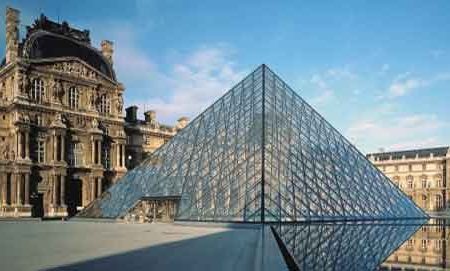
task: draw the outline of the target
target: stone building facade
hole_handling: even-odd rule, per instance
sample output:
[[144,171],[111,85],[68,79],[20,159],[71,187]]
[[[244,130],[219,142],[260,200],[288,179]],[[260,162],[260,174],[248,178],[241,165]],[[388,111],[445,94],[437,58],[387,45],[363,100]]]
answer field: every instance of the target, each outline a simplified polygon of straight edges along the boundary
[[420,207],[429,213],[442,212],[446,211],[450,206],[450,188],[448,182],[450,178],[450,147],[448,147],[412,150],[393,152],[374,153],[366,155],[370,161],[382,171],[387,176]]
[[126,164],[129,170],[133,168],[137,165],[151,153],[165,143],[179,131],[186,126],[189,121],[187,117],[181,117],[174,126],[171,126],[159,123],[156,118],[156,112],[151,110],[144,112],[145,120],[138,120],[138,106],[131,106],[126,109],[125,126],[125,132],[127,137],[126,154],[127,161]]
[[117,81],[112,65],[113,43],[105,40],[101,42],[100,49],[94,48],[91,44],[88,30],[80,30],[70,27],[67,22],[56,23],[41,15],[32,25],[27,27],[25,39],[19,40],[19,11],[8,7],[6,13],[6,56],[0,67],[0,216],[40,216],[53,217],[71,215],[88,204],[126,172],[125,160],[125,148],[126,140],[123,115],[123,85]]
[[392,254],[384,262],[379,269],[385,271],[433,271],[448,270],[450,263],[448,255],[450,253],[449,246],[450,242],[449,235],[449,226],[447,220],[442,220],[430,219],[429,224],[421,227],[409,240],[404,243]]

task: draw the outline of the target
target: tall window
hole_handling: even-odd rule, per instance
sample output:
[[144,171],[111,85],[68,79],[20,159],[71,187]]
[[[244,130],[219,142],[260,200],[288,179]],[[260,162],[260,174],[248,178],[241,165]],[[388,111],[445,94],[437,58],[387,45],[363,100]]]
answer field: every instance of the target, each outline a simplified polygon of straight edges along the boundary
[[100,110],[98,110],[102,113],[110,113],[110,102],[107,96],[105,94],[100,97]]
[[125,166],[123,164],[123,152],[124,154],[123,149],[124,146],[122,144],[120,145],[119,146],[119,166],[121,167]]
[[73,166],[78,166],[83,164],[83,153],[81,143],[73,143],[69,152],[69,161],[72,167]]
[[407,185],[409,189],[412,189],[413,187],[413,178],[412,176],[408,176],[407,179]]
[[422,176],[422,188],[427,188],[427,180],[426,176]]
[[436,209],[441,209],[443,207],[443,203],[442,196],[438,195],[436,195],[436,199],[434,200],[436,200],[435,205],[436,203]]
[[423,239],[422,238],[421,245],[421,246],[423,250],[427,249],[427,242],[428,244],[427,240]]
[[70,87],[69,90],[69,107],[73,109],[78,109],[79,105],[79,92],[77,88],[75,87]]
[[40,79],[34,79],[32,82],[31,91],[30,95],[31,99],[35,101],[37,103],[42,103],[45,94],[45,90],[43,81]]
[[427,196],[426,195],[422,195],[422,207],[425,209],[427,209]]
[[63,150],[62,141],[62,137],[61,135],[57,135],[56,138],[56,147],[57,145],[56,152],[56,161],[61,161],[63,157],[62,156],[62,148]]
[[40,163],[44,163],[45,161],[45,140],[41,139],[37,141],[37,147],[36,152],[37,162]]
[[107,142],[102,142],[102,163],[104,167],[108,169],[111,165],[110,160],[110,149],[109,144],[105,143]]

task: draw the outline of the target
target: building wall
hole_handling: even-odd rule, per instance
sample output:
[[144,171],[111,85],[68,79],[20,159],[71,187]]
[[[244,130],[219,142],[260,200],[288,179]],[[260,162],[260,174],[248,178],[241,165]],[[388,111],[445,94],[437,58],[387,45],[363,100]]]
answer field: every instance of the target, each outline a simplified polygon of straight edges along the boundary
[[380,269],[381,270],[436,270],[446,270],[449,265],[448,254],[449,243],[448,232],[448,226],[444,220],[432,220],[428,223],[436,225],[425,225],[420,229],[407,241],[397,250],[387,258]]
[[398,153],[393,153],[387,158],[381,159],[380,154],[372,154],[368,155],[369,159],[395,184],[412,199],[416,204],[429,213],[445,211],[449,207],[450,191],[448,183],[450,166],[450,153],[437,156],[431,152],[425,157],[417,155],[413,156],[399,156]]
[[[66,216],[87,205],[126,172],[125,161],[125,150],[126,138],[124,130],[123,109],[123,86],[80,59],[71,56],[54,58],[28,59],[19,52],[12,53],[8,51],[6,62],[0,71],[0,216]],[[17,37],[9,31],[17,31],[17,27],[10,27],[15,21],[18,26],[18,11],[7,8],[7,44],[15,44],[19,41],[10,41],[11,37]],[[16,47],[8,45],[7,50],[20,50]],[[106,53],[112,53],[109,46]]]
[[126,109],[126,117],[125,130],[127,138],[126,154],[127,160],[127,168],[130,170],[142,162],[149,155],[172,138],[179,131],[187,125],[188,121],[187,117],[181,117],[174,126],[167,125],[159,123],[156,118],[156,111],[148,111],[144,113],[145,117],[145,120],[139,120],[137,117],[137,113],[138,109],[137,106],[131,106]]

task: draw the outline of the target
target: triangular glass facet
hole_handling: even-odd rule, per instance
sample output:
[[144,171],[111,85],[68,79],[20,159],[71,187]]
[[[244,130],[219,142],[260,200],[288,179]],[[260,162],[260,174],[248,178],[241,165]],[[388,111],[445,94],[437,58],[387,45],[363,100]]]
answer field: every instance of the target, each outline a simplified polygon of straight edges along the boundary
[[198,116],[181,131],[136,168],[130,171],[98,200],[89,206],[80,216],[99,217],[122,217],[143,197],[177,196],[181,198],[175,219],[202,221],[230,221],[253,222],[331,220],[419,218],[427,215],[418,207],[377,169],[333,127],[264,64],[254,71]]

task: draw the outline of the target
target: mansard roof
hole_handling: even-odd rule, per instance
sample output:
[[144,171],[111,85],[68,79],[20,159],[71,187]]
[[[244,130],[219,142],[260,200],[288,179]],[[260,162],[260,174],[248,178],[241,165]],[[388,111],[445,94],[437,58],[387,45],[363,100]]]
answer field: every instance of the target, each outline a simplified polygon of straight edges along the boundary
[[410,159],[418,157],[419,158],[425,158],[430,157],[432,153],[434,158],[435,157],[445,157],[448,152],[450,147],[445,147],[426,148],[422,149],[416,149],[400,151],[388,152],[373,153],[367,154],[367,158],[368,157],[372,156],[377,158],[382,161],[383,160],[391,160],[389,159],[397,160],[402,159],[404,156],[406,159]]
[[97,70],[113,80],[116,81],[115,73],[109,61],[104,57],[100,51],[92,46],[88,30],[81,30],[70,27],[67,22],[58,23],[50,20],[42,14],[31,26],[27,26],[27,31],[25,39],[20,43],[20,54],[23,58],[34,59],[41,59],[63,57],[75,57],[82,60]]

